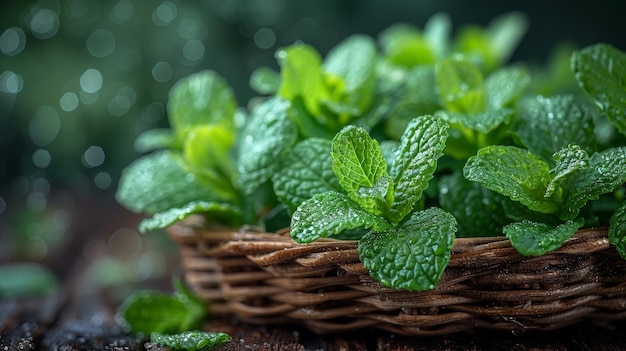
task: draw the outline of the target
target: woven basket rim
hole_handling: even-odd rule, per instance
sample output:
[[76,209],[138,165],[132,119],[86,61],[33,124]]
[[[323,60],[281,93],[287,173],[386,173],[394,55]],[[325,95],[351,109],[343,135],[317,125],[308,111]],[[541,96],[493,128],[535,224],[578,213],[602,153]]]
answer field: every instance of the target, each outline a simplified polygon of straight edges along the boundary
[[288,228],[272,234],[255,227],[232,228],[209,226],[200,217],[192,217],[187,221],[178,222],[167,229],[168,234],[180,247],[187,280],[217,314],[232,315],[250,323],[300,323],[318,334],[373,328],[411,336],[439,335],[479,329],[490,329],[521,333],[529,329],[552,330],[584,320],[607,324],[614,320],[626,319],[626,265],[609,241],[606,228],[580,229],[558,249],[540,256],[524,256],[518,253],[504,236],[455,239],[450,260],[435,289],[418,292],[387,288],[371,278],[359,258],[358,242],[326,238],[307,244],[299,244],[292,239]]

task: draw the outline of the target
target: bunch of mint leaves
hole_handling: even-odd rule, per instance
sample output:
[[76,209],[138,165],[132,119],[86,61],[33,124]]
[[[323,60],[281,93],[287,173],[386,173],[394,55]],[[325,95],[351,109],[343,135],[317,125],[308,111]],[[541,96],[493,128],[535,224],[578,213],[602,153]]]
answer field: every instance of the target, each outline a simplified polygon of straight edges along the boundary
[[454,38],[449,18],[441,13],[432,17],[422,29],[409,24],[394,24],[375,38],[359,34],[346,38],[323,57],[314,47],[300,42],[276,51],[280,72],[262,66],[251,75],[250,84],[260,95],[243,107],[238,105],[228,84],[214,71],[202,71],[179,81],[171,90],[167,108],[171,129],[148,131],[137,139],[137,149],[149,152],[124,170],[117,194],[118,201],[133,211],[153,215],[139,225],[143,232],[162,229],[192,214],[204,214],[210,222],[235,227],[251,223],[270,231],[291,225],[294,240],[304,243],[323,237],[359,240],[359,255],[373,277],[389,287],[422,290],[434,287],[447,264],[453,237],[506,235],[522,255],[539,255],[555,249],[582,227],[609,226],[609,240],[626,257],[624,186],[625,120],[624,53],[603,43],[580,50],[561,49],[547,68],[538,69],[523,63],[506,64],[526,30],[526,20],[519,12],[500,16],[485,27],[463,26]]

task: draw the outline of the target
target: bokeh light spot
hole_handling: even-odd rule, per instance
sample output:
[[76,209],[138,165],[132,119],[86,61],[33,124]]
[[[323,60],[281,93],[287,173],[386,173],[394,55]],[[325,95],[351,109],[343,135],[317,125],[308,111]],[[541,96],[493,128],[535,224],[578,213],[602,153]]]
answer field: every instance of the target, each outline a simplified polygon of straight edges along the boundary
[[5,93],[12,94],[16,94],[23,90],[23,80],[21,75],[15,73],[10,71],[4,71],[0,76],[0,92]]
[[99,70],[95,69],[87,69],[82,75],[80,79],[80,83],[81,89],[87,93],[94,93],[98,92],[101,88],[103,83],[103,78]]
[[160,121],[164,117],[165,113],[165,108],[163,104],[158,102],[156,102],[148,105],[143,108],[140,115],[142,120],[146,122],[153,123]]
[[33,191],[46,195],[50,193],[51,187],[49,181],[45,178],[38,178],[33,181]]
[[4,54],[8,56],[15,56],[19,54],[24,50],[26,43],[26,36],[24,32],[21,28],[12,27],[5,30],[0,37],[0,50]]
[[173,72],[171,65],[168,62],[160,61],[155,64],[155,65],[152,70],[152,74],[154,79],[158,82],[164,83],[169,81],[172,78]]
[[56,110],[49,106],[43,106],[37,110],[31,119],[29,126],[29,135],[34,144],[38,146],[45,146],[52,142],[57,136],[61,127],[61,120]]
[[134,6],[132,2],[128,0],[120,0],[114,7],[111,12],[111,21],[117,24],[123,23],[131,19],[134,13]]
[[273,30],[268,28],[261,28],[255,33],[254,37],[254,41],[257,47],[261,49],[268,49],[274,46],[276,42],[276,36]]
[[105,153],[103,149],[99,146],[92,145],[87,149],[83,155],[83,164],[87,167],[91,168],[99,166],[103,164],[105,160]]
[[203,58],[205,51],[204,45],[201,41],[197,40],[190,40],[183,46],[183,55],[188,61],[195,62]]
[[56,12],[50,9],[44,9],[39,9],[33,16],[30,22],[30,28],[33,35],[34,36],[39,39],[48,39],[52,37],[57,34],[59,27],[59,18]]
[[98,29],[93,32],[88,38],[86,43],[89,53],[93,56],[99,58],[105,57],[109,55],[114,51],[116,42],[114,35],[108,30],[102,29]]
[[112,180],[110,175],[106,172],[99,172],[94,178],[94,184],[99,188],[104,190],[110,188],[112,184]]
[[87,0],[72,0],[67,3],[65,8],[67,13],[72,17],[75,18],[79,18],[86,15],[88,11],[89,3],[88,5]]
[[121,116],[127,113],[134,104],[136,100],[137,95],[134,89],[130,87],[122,87],[117,93],[108,103],[107,108],[110,114],[117,117]]
[[32,158],[32,160],[35,166],[39,168],[46,168],[50,165],[51,161],[51,155],[49,151],[44,149],[38,149],[33,153]]
[[169,24],[176,18],[177,12],[177,8],[175,4],[169,1],[165,1],[158,6],[153,12],[152,17],[154,23],[159,26],[165,26]]
[[79,99],[78,97],[75,93],[71,92],[66,92],[60,99],[60,105],[61,109],[67,112],[69,112],[73,111],[77,108],[79,103]]
[[35,212],[39,212],[44,211],[47,205],[47,200],[45,195],[41,193],[37,192],[32,192],[27,196],[26,201],[26,205],[31,211]]

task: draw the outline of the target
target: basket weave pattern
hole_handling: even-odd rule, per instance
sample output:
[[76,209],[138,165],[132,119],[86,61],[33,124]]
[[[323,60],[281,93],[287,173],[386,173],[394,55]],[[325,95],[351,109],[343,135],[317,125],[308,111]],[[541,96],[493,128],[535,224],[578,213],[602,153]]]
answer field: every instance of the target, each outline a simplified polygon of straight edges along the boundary
[[558,250],[539,257],[525,257],[518,254],[505,238],[478,238],[456,239],[450,262],[436,288],[425,292],[411,292],[386,288],[371,279],[358,257],[356,241],[323,240],[305,245],[295,243],[286,231],[279,233],[264,233],[243,228],[239,231],[204,229],[201,223],[179,223],[168,228],[169,233],[179,246],[187,281],[195,292],[210,305],[211,312],[216,315],[234,315],[244,321],[254,323],[299,323],[318,333],[326,333],[375,328],[412,336],[438,335],[477,329],[494,329],[522,333],[528,329],[551,330],[585,320],[607,325],[616,320],[626,319],[626,264],[608,242],[606,229],[580,230]]

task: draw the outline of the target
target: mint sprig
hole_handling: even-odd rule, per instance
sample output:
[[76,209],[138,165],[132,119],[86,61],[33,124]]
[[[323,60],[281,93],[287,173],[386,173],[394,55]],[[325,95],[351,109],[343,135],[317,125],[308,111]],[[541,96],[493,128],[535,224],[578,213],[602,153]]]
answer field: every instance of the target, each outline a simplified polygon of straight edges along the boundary
[[207,311],[203,302],[185,287],[180,279],[175,279],[173,283],[175,290],[173,294],[149,290],[136,292],[125,299],[118,311],[118,320],[120,324],[129,326],[133,332],[138,332],[148,335],[154,332],[169,334],[174,334],[199,328],[202,321],[207,315]]
[[298,242],[307,243],[321,237],[336,236],[349,229],[370,229],[359,241],[359,253],[361,260],[373,278],[390,287],[411,290],[425,290],[434,288],[449,260],[456,229],[456,221],[453,216],[438,208],[422,210],[416,206],[435,170],[438,158],[442,155],[447,137],[447,125],[443,120],[426,114],[411,121],[394,156],[390,175],[380,146],[365,130],[350,125],[336,135],[331,146],[332,168],[345,194],[332,191],[315,195],[298,207],[292,216],[291,235]]
[[[477,182],[489,189],[495,191],[523,204],[530,210],[522,221],[505,226],[503,230],[514,246],[523,254],[538,255],[557,248],[583,224],[583,218],[578,216],[581,209],[591,200],[597,200],[602,195],[616,190],[626,182],[626,147],[616,147],[589,155],[577,145],[570,145],[553,155],[554,168],[550,169],[548,163],[527,150],[511,146],[492,146],[479,150],[478,154],[470,158],[464,166],[464,175],[468,180]],[[557,215],[550,220],[544,216],[549,212]]]
[[600,112],[604,113],[622,135],[626,135],[626,54],[610,45],[599,43],[574,52],[571,58],[571,66],[578,84],[589,96]]

